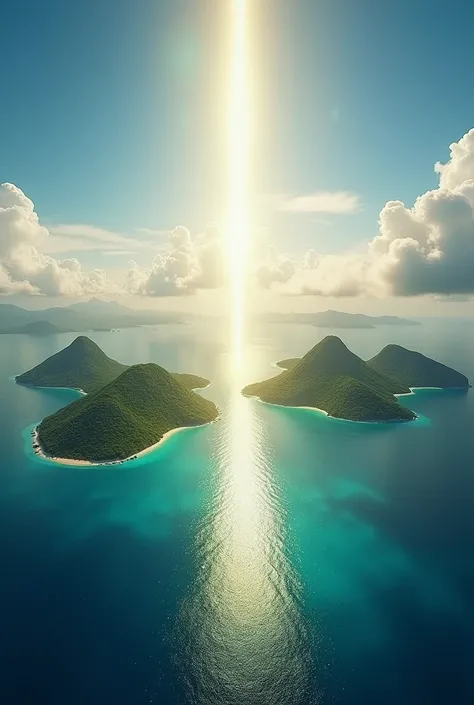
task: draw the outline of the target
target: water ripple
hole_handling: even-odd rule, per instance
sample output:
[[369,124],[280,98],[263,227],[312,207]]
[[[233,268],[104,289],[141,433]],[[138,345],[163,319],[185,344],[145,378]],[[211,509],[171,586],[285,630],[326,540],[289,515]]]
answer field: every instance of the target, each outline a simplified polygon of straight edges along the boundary
[[237,394],[232,401],[216,440],[213,463],[217,482],[211,505],[197,533],[194,546],[197,575],[191,591],[183,603],[179,623],[177,647],[186,682],[188,701],[197,705],[281,705],[319,702],[312,674],[309,639],[302,608],[301,586],[298,575],[289,558],[289,541],[286,531],[286,514],[281,500],[278,482],[273,473],[272,451],[265,427],[251,402]]

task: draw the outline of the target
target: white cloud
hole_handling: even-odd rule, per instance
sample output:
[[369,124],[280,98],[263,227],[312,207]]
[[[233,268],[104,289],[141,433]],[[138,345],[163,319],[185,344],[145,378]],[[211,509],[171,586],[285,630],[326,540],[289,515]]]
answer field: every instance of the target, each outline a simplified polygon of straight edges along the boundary
[[19,188],[12,184],[5,183],[0,185],[0,292],[5,293],[14,293],[19,292],[33,294],[77,296],[116,291],[116,288],[109,283],[103,270],[96,269],[85,273],[77,259],[58,260],[41,252],[49,237],[48,229],[41,225],[33,203]]
[[[61,224],[48,227],[50,236],[45,242],[43,248],[44,253],[52,254],[66,252],[91,251],[99,251],[103,252],[119,250],[126,250],[134,252],[144,249],[149,249],[156,246],[155,237],[146,239],[135,237],[130,237],[117,232],[87,224]],[[146,233],[151,236],[153,232]]]
[[222,249],[219,234],[215,227],[210,227],[202,234],[193,239],[188,229],[183,226],[178,226],[171,233],[169,237],[170,249],[165,253],[156,255],[149,268],[140,268],[136,262],[131,261],[125,287],[127,292],[131,294],[154,296],[177,296],[193,294],[199,289],[213,289],[219,287],[223,280],[223,272]]
[[435,169],[440,175],[440,187],[419,197],[411,209],[400,201],[388,201],[380,213],[379,233],[368,245],[365,253],[344,255],[319,255],[313,251],[305,260],[294,267],[294,273],[283,282],[280,270],[268,268],[266,280],[259,273],[259,280],[290,294],[313,294],[337,296],[352,296],[363,294],[410,296],[427,294],[444,295],[474,294],[474,130],[470,130],[458,143],[450,145],[451,157],[447,164],[436,164]]
[[310,194],[295,196],[282,196],[275,199],[276,208],[281,212],[300,214],[326,213],[329,214],[352,214],[360,211],[362,206],[360,198],[357,194],[345,191],[321,191]]
[[435,171],[440,174],[440,188],[453,189],[460,185],[465,181],[474,178],[474,128],[466,133],[458,142],[450,145],[450,160],[445,164],[438,162],[435,165]]

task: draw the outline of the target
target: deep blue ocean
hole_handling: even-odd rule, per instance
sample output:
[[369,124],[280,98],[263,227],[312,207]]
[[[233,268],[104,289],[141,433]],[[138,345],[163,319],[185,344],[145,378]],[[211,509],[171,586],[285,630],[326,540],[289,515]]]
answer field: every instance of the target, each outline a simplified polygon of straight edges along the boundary
[[[208,705],[447,705],[472,705],[474,698],[474,393],[423,391],[402,400],[421,416],[414,423],[369,425],[335,421],[314,412],[273,407],[232,394],[228,348],[218,327],[203,323],[90,334],[106,353],[124,363],[156,362],[171,370],[197,373],[213,380],[204,393],[222,408],[222,420],[209,426],[180,432],[153,453],[123,466],[88,468],[58,466],[38,460],[31,452],[27,429],[77,396],[73,391],[22,389],[12,379],[74,340],[67,334],[40,339],[3,335],[0,340],[0,704],[5,705],[185,704]],[[423,326],[336,331],[354,352],[368,358],[389,342],[399,343],[433,357],[474,378],[474,326],[468,321],[424,322]],[[249,343],[248,383],[273,374],[276,359],[303,354],[329,331],[303,326],[267,325]]]

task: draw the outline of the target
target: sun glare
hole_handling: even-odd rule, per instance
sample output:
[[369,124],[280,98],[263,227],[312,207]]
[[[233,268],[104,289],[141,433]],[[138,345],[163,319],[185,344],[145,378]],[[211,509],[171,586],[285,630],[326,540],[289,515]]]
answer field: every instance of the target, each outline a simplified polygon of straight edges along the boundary
[[250,170],[250,104],[249,81],[248,12],[249,0],[232,0],[232,41],[228,127],[229,171],[229,200],[227,228],[227,238],[230,281],[232,335],[232,350],[235,369],[241,369],[243,360],[245,316],[246,266],[250,234],[250,215],[249,192]]

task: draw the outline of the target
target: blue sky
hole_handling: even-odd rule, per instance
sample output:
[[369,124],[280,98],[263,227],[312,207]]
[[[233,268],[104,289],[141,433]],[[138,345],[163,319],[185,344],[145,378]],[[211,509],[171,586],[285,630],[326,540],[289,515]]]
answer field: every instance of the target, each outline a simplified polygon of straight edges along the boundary
[[[224,196],[223,161],[227,50],[225,28],[225,3],[220,0],[84,0],[81,4],[47,0],[40,4],[27,0],[20,5],[3,2],[0,53],[4,74],[4,101],[0,116],[0,180],[16,184],[34,203],[42,224],[49,227],[87,225],[162,244],[162,232],[184,224],[195,234],[222,217]],[[449,161],[449,144],[460,139],[474,124],[474,94],[471,88],[473,8],[467,2],[433,3],[426,0],[404,0],[396,4],[365,0],[256,0],[253,7],[255,48],[253,74],[257,114],[255,186],[260,200],[276,194],[292,197],[319,192],[349,192],[358,196],[360,207],[352,213],[284,213],[261,207],[256,218],[270,242],[286,255],[301,256],[311,247],[321,253],[338,253],[362,246],[378,234],[377,216],[386,202],[398,198],[411,207],[416,197],[439,185],[433,163]],[[129,257],[126,246],[123,255],[104,256],[99,248],[90,251],[83,246],[76,254],[85,266],[124,268]],[[140,266],[148,256],[143,248],[135,257]]]

